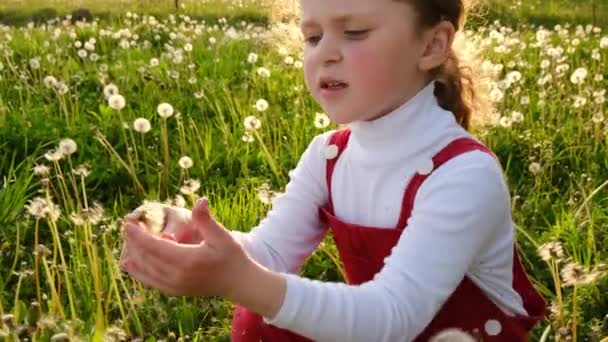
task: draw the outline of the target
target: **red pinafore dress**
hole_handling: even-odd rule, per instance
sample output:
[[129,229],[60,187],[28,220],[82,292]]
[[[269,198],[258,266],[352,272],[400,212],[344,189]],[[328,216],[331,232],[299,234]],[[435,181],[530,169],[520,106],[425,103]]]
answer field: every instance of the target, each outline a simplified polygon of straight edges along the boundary
[[[521,263],[516,246],[514,249],[513,272],[513,287],[521,297],[528,316],[507,315],[485,295],[483,291],[466,276],[448,299],[434,318],[414,341],[427,341],[435,335],[448,328],[458,328],[467,332],[480,341],[505,342],[527,341],[528,333],[536,323],[546,317],[546,303],[530,282]],[[416,193],[419,188],[432,171],[422,173],[418,172],[414,175],[404,193],[400,218],[396,229],[381,229],[350,224],[341,221],[334,215],[331,194],[331,181],[335,164],[347,145],[351,130],[345,129],[335,132],[330,138],[329,144],[338,146],[338,155],[327,161],[326,174],[329,197],[328,206],[320,208],[320,217],[325,222],[332,234],[343,263],[348,284],[359,284],[370,280],[384,267],[384,261],[398,241],[412,212]],[[287,330],[266,324],[260,316],[238,305],[233,316],[232,329],[232,341],[241,342],[310,342],[311,340]],[[432,158],[432,169],[435,170],[452,158],[464,153],[476,150],[494,155],[488,148],[471,138],[460,138],[453,141]]]

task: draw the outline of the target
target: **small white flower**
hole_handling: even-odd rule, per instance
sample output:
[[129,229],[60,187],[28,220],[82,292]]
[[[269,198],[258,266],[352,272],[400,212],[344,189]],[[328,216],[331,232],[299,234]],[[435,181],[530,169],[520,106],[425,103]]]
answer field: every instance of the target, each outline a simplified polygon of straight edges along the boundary
[[595,114],[594,114],[592,118],[592,121],[597,124],[603,123],[604,119],[603,113],[599,112]]
[[111,108],[115,110],[121,110],[125,107],[126,103],[126,102],[125,98],[121,95],[120,94],[116,94],[111,96],[110,96],[108,100],[108,103]]
[[170,117],[174,114],[174,110],[173,106],[168,103],[160,103],[157,108],[157,112],[159,115],[160,116],[165,119]]
[[271,74],[269,69],[268,69],[264,67],[259,67],[257,70],[257,74],[261,77],[266,78],[270,77]]
[[321,129],[327,128],[330,124],[330,120],[328,116],[324,113],[316,113],[315,116],[314,124],[316,128]]
[[608,48],[608,36],[603,37],[600,41],[600,48],[604,49]]
[[30,59],[29,64],[32,69],[39,69],[40,67],[40,62],[38,58],[32,58],[34,59]]
[[507,117],[508,116],[503,116],[502,118],[501,116],[499,123],[501,127],[508,128],[512,126],[512,122],[511,118]]
[[119,90],[117,86],[115,84],[111,83],[110,83],[106,85],[103,90],[104,96],[106,100],[110,98],[110,97],[114,95],[119,94]]
[[184,157],[181,157],[178,163],[179,165],[182,169],[188,169],[192,167],[193,166],[193,162],[191,158],[187,156],[182,156]]
[[572,74],[570,78],[570,81],[574,84],[578,85],[582,84],[587,76],[588,72],[586,68],[577,68]]
[[44,157],[49,161],[57,161],[61,160],[64,156],[63,152],[59,149],[52,149],[45,153]]
[[190,52],[194,49],[193,48],[192,44],[188,43],[184,45],[184,51],[189,52]]
[[250,64],[254,64],[256,63],[258,59],[258,55],[254,53],[249,53],[248,57],[247,58],[247,62]]
[[263,112],[267,110],[269,106],[268,102],[264,99],[260,99],[256,102],[255,106],[258,111]]
[[77,145],[75,141],[69,138],[65,138],[67,139],[62,139],[59,144],[59,150],[65,155],[70,155],[76,152],[77,150]]
[[247,130],[256,130],[260,128],[261,126],[261,121],[256,117],[252,115],[248,116],[244,119],[244,125]]
[[77,55],[81,58],[86,58],[88,54],[86,50],[84,49],[80,49],[79,51],[78,49]]
[[515,111],[513,111],[511,115],[511,120],[516,123],[518,123],[523,122],[524,118],[524,116],[521,112]]
[[522,96],[520,100],[520,103],[523,105],[528,105],[530,102],[530,98],[527,96]]
[[55,87],[57,83],[57,79],[53,76],[49,75],[44,78],[43,82],[46,88],[51,88]]
[[290,56],[286,56],[284,60],[285,64],[290,65],[292,65],[294,62],[294,58]]
[[533,162],[529,165],[528,169],[530,173],[535,174],[539,173],[541,170],[541,165],[537,162]]
[[184,185],[180,188],[180,192],[185,195],[191,195],[196,193],[200,188],[200,181],[193,179],[189,179],[184,181]]
[[155,67],[159,65],[160,62],[159,61],[157,58],[152,58],[149,63],[151,67]]
[[294,67],[297,69],[301,69],[303,66],[303,62],[301,61],[297,61],[294,63]]
[[150,131],[151,127],[151,125],[150,121],[144,118],[138,118],[136,119],[135,119],[133,124],[134,130],[140,133],[144,134]]
[[34,174],[41,177],[45,177],[49,175],[50,169],[48,166],[40,164],[41,165],[35,165],[32,170],[33,170]]
[[217,41],[215,37],[210,37],[209,39],[209,43],[212,45],[216,44]]
[[242,138],[243,141],[247,143],[253,143],[255,140],[252,134],[248,131],[246,132],[245,132]]

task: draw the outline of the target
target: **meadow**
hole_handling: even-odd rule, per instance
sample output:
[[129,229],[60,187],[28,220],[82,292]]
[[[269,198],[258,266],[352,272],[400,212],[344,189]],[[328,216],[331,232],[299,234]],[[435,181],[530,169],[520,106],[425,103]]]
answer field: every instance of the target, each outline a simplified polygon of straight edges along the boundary
[[[231,230],[247,231],[259,223],[289,180],[289,174],[314,136],[335,127],[307,92],[303,78],[301,53],[297,45],[276,39],[278,31],[270,27],[265,2],[185,1],[179,11],[161,1],[147,12],[153,1],[55,2],[24,0],[0,4],[0,70],[0,337],[10,340],[63,341],[71,340],[228,341],[233,305],[219,298],[169,297],[147,289],[121,272],[117,264],[121,246],[120,219],[147,199],[189,208],[198,196],[208,195],[215,217]],[[465,34],[471,46],[480,54],[479,70],[493,77],[487,93],[496,110],[480,114],[473,131],[498,155],[510,186],[519,247],[534,283],[551,305],[549,319],[535,328],[532,341],[608,341],[608,115],[605,92],[608,87],[608,8],[603,1],[510,1],[491,2],[484,16],[473,19]],[[333,242],[328,237],[304,265],[302,276],[330,281],[343,281]],[[73,23],[63,15],[84,4],[102,17],[90,23]],[[39,12],[47,6],[55,11]]]

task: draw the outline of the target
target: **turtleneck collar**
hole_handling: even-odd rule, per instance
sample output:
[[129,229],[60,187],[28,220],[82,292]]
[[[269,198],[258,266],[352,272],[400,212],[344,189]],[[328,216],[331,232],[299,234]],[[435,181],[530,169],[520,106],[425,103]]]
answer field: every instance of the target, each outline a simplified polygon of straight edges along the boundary
[[455,125],[457,129],[461,129],[455,120],[453,114],[440,107],[434,94],[435,81],[433,81],[395,110],[386,115],[372,121],[360,121],[352,122],[349,126],[352,132],[349,147],[351,157],[363,162],[380,163],[391,163],[414,157],[441,138],[441,133]]

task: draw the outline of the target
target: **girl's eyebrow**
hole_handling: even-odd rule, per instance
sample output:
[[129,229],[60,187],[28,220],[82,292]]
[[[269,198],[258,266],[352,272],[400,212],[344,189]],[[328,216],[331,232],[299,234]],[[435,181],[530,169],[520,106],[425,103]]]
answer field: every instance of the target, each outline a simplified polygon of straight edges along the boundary
[[[331,22],[334,24],[342,25],[352,20],[353,20],[354,16],[350,15],[346,14],[348,15],[344,15],[336,16],[331,18]],[[320,25],[315,21],[311,19],[310,19],[302,22],[300,26],[301,29],[312,28],[318,27]]]

